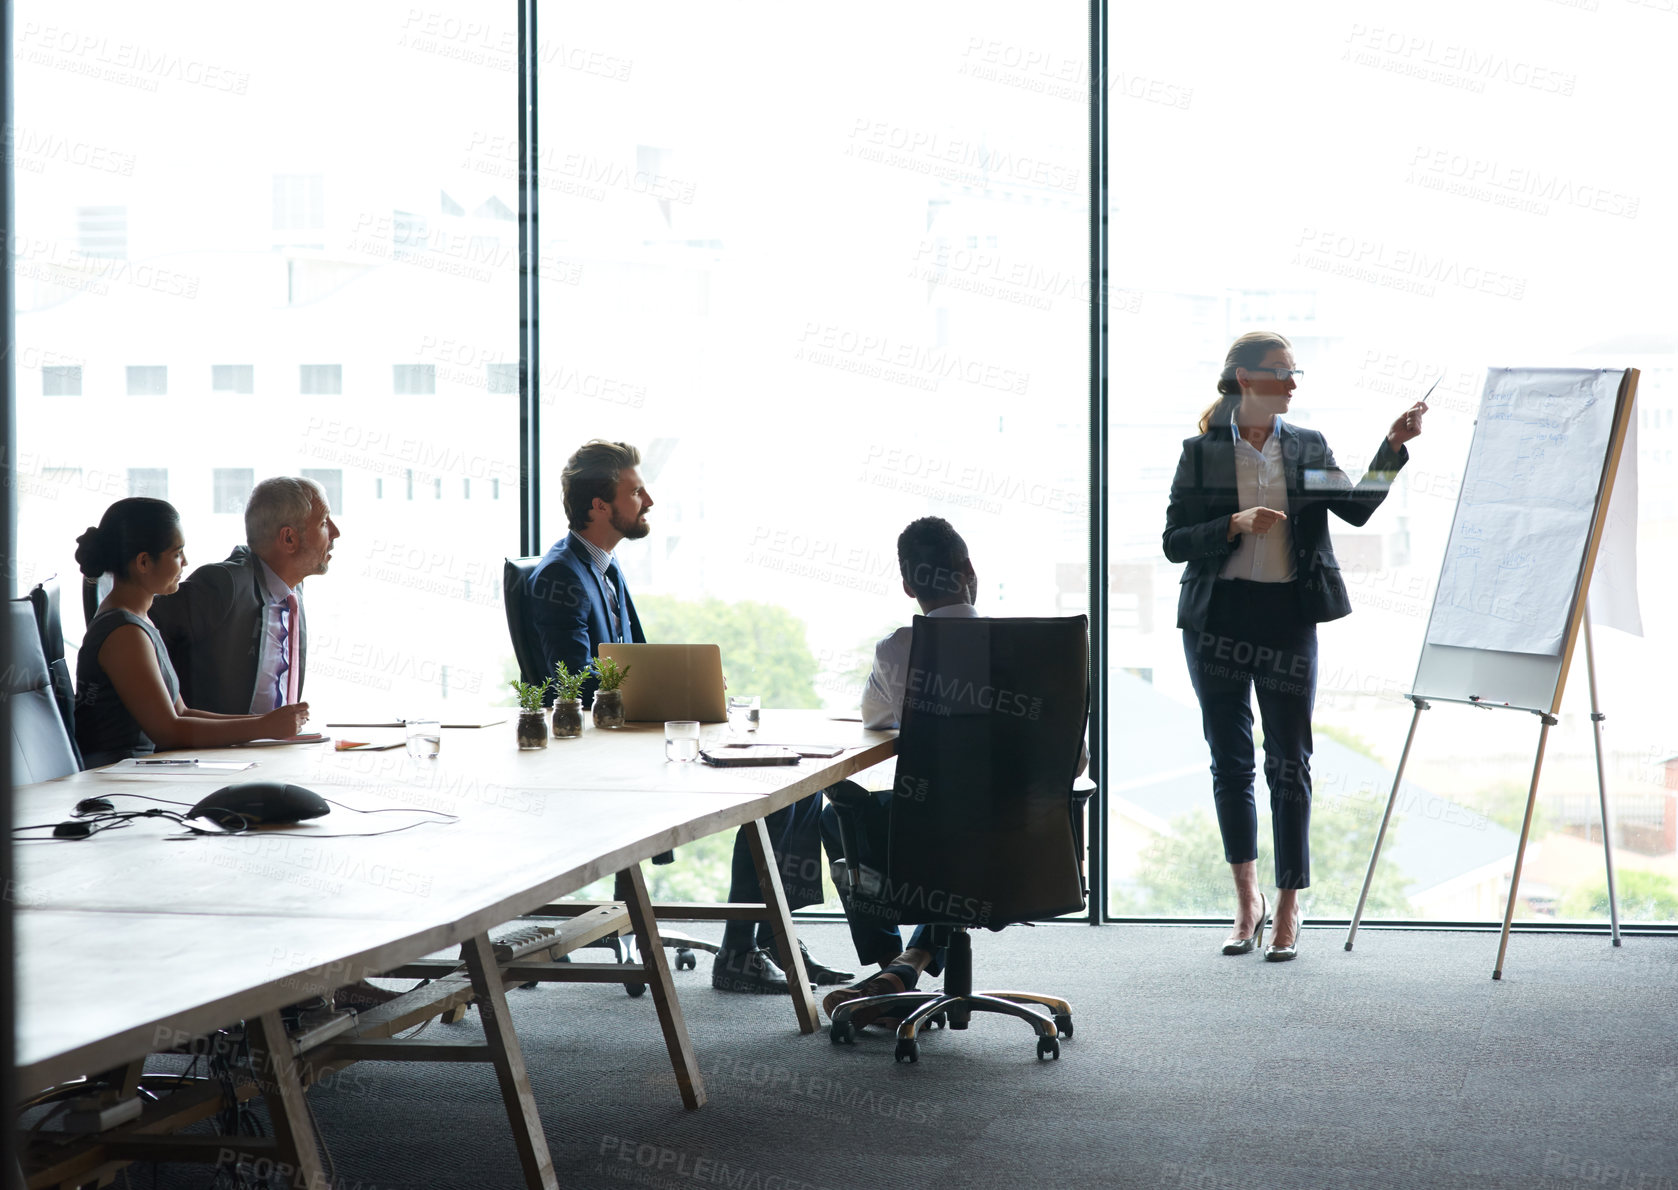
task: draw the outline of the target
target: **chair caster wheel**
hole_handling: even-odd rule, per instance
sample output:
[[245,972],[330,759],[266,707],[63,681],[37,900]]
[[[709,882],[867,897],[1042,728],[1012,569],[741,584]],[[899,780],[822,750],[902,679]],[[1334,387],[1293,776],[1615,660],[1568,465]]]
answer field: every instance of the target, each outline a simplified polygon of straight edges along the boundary
[[639,998],[646,992],[647,988],[646,984],[630,983],[624,985],[627,994],[632,998]]
[[848,1019],[831,1023],[829,1032],[830,1040],[833,1045],[851,1045],[855,1043],[856,1032],[853,1023]]
[[1051,1058],[1057,1060],[1060,1055],[1060,1048],[1058,1039],[1044,1036],[1038,1038],[1037,1047],[1037,1056],[1041,1059]]
[[926,1023],[929,1028],[943,1029],[948,1027],[948,1022],[944,1013],[941,1012],[929,1017]]
[[1069,1039],[1073,1036],[1074,1028],[1071,1014],[1056,1014],[1054,1021],[1059,1035],[1063,1038]]
[[895,1060],[901,1062],[906,1060],[911,1063],[918,1063],[919,1047],[918,1042],[913,1039],[899,1039],[896,1044],[895,1055]]
[[693,951],[688,948],[678,948],[676,955],[676,970],[692,970],[696,968],[697,962]]

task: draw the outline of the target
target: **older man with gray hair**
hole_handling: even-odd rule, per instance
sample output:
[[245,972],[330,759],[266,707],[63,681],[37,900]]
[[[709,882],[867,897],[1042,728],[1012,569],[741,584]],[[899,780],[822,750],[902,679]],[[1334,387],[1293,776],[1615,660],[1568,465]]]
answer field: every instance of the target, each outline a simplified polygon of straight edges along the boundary
[[187,705],[221,714],[260,714],[301,700],[307,640],[300,585],[308,576],[326,573],[339,531],[333,520],[324,489],[312,479],[276,476],[255,485],[244,513],[247,544],[235,548],[227,560],[198,566],[173,594],[156,597],[149,614],[165,641]]

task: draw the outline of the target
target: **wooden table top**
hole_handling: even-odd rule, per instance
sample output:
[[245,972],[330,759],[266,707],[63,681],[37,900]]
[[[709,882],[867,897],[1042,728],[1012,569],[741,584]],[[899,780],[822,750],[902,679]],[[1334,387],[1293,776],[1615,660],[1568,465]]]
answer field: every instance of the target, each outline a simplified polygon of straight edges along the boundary
[[[191,804],[226,783],[283,779],[371,815],[336,807],[324,818],[236,837],[190,837],[168,820],[148,819],[83,840],[22,843],[14,849],[18,942],[17,1056],[20,1090],[30,1090],[127,1061],[159,1047],[158,1030],[200,1032],[294,1002],[452,945],[661,851],[749,822],[891,756],[895,738],[812,712],[765,712],[762,743],[845,744],[844,754],[785,767],[720,769],[664,760],[662,726],[655,724],[597,731],[532,752],[517,751],[512,722],[475,729],[445,729],[438,759],[414,761],[402,751],[337,753],[331,743],[189,753],[202,758],[256,760],[256,768],[232,774],[133,776],[94,771],[15,790],[15,823],[49,823],[68,818],[77,800],[105,795],[121,810],[155,804],[117,794],[139,793]],[[427,809],[459,817],[376,837],[332,838],[327,835],[376,831],[432,818]],[[364,740],[369,732],[339,728],[334,734]]]

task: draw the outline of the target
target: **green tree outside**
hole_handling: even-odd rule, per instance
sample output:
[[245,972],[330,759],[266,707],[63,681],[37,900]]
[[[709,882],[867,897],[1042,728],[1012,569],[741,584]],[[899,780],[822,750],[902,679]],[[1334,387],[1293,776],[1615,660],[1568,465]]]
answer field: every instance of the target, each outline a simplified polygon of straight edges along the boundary
[[[1668,875],[1637,869],[1622,869],[1616,873],[1616,890],[1621,920],[1646,922],[1678,920],[1678,885]],[[1559,904],[1558,913],[1561,918],[1577,920],[1607,920],[1609,916],[1607,884],[1605,876],[1593,883],[1574,888]]]
[[[1155,916],[1225,916],[1234,910],[1234,888],[1216,821],[1209,809],[1199,808],[1171,819],[1172,834],[1156,837],[1142,854],[1140,871],[1133,888],[1114,891],[1114,913]],[[1307,914],[1317,916],[1350,916],[1355,907],[1384,804],[1334,797],[1314,800],[1310,835],[1312,886],[1302,895]],[[1407,881],[1390,856],[1400,830],[1396,821],[1388,829],[1381,863],[1364,912],[1367,917],[1412,917],[1415,912],[1402,891]],[[1258,869],[1260,889],[1265,889],[1275,877],[1269,815],[1260,812]]]
[[657,643],[714,643],[720,647],[725,678],[732,693],[759,695],[765,708],[818,708],[823,704],[815,689],[817,662],[808,644],[804,622],[783,607],[750,601],[729,603],[715,597],[690,602],[667,596],[643,596],[635,604],[648,640]]

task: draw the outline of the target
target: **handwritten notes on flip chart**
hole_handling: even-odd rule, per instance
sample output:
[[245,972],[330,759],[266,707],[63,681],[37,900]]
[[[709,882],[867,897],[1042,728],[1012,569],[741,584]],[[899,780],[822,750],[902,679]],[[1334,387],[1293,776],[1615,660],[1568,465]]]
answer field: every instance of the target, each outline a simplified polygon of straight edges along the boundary
[[1489,372],[1428,630],[1428,644],[1543,655],[1559,654],[1590,535],[1602,473],[1611,438],[1621,371],[1494,369]]

